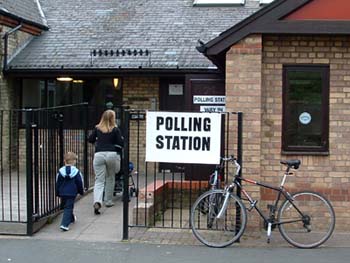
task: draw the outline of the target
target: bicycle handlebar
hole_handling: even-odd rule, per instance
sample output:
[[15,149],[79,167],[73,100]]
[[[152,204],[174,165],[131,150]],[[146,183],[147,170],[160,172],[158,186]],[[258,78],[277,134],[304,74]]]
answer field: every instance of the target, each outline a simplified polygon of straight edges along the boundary
[[238,163],[236,158],[232,155],[228,156],[230,157],[221,157],[221,160],[224,161],[228,161],[232,162],[235,166],[236,167],[236,171],[235,176],[238,176],[241,168],[240,164]]

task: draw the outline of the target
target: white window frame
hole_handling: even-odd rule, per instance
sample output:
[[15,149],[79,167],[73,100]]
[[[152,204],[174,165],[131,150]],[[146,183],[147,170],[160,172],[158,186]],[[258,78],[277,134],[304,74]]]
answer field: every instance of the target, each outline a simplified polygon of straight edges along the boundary
[[243,5],[245,4],[245,0],[194,0],[193,3],[194,6],[209,5]]
[[259,4],[260,2],[260,5],[266,4],[269,4],[275,0],[260,0]]

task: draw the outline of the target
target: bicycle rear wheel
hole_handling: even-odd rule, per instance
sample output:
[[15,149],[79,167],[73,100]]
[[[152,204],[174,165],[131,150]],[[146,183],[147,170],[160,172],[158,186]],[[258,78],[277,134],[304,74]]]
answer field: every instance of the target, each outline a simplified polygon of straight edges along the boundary
[[335,214],[332,206],[326,198],[315,192],[304,191],[292,194],[292,201],[286,200],[280,207],[278,216],[279,230],[284,239],[295,247],[304,248],[312,248],[317,247],[326,242],[333,232],[335,225]]
[[220,219],[216,217],[218,214],[223,204],[225,196],[224,194],[224,190],[220,189],[206,192],[199,197],[192,206],[190,219],[192,231],[196,238],[202,243],[210,247],[224,247],[230,245],[239,239],[245,230],[247,220],[247,216],[245,207],[241,200],[236,196],[230,193],[226,211]]

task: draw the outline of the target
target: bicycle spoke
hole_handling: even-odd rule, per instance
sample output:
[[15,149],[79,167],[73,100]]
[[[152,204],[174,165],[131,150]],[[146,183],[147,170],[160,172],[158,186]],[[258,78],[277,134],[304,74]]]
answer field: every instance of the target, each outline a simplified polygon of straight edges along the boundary
[[[238,198],[233,196],[229,198],[227,209],[222,218],[216,218],[223,204],[224,196],[224,190],[217,190],[205,193],[197,199],[193,206],[191,214],[191,223],[192,231],[199,241],[209,246],[218,247],[222,247],[230,245],[240,237],[244,230],[246,222],[246,212],[243,204],[239,200]],[[237,207],[239,207],[241,211],[239,215],[237,215]],[[203,214],[203,207],[205,207],[207,212]]]
[[278,221],[280,222],[278,226],[282,235],[288,242],[297,247],[306,248],[311,248],[316,247],[324,243],[330,236],[334,230],[335,220],[334,210],[329,202],[319,194],[311,192],[301,192],[293,195],[293,201],[294,207],[290,201],[286,200],[284,204],[280,208]]

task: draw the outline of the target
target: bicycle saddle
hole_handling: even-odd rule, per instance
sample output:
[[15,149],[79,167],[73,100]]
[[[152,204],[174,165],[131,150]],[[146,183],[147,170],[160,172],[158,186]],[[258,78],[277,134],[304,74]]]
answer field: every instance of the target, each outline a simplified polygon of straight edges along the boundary
[[292,167],[294,169],[298,169],[301,163],[301,161],[296,159],[294,160],[290,160],[280,161],[280,163],[289,166],[287,167]]

